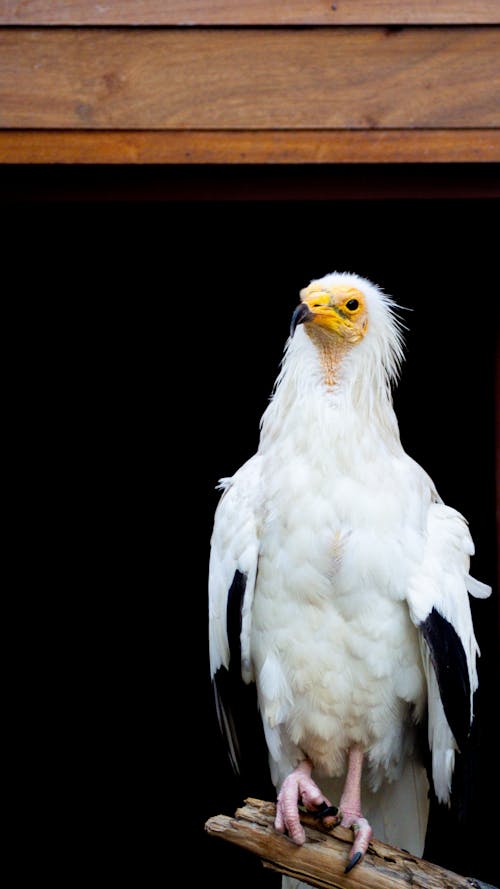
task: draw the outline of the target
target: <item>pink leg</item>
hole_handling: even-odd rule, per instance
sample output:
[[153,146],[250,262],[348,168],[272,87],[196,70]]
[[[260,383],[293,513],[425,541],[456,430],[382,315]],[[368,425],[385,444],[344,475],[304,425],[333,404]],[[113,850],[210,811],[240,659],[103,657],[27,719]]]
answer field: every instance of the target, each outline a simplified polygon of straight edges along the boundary
[[361,809],[361,782],[363,755],[361,748],[354,746],[349,752],[348,771],[339,807],[342,815],[341,825],[354,831],[355,837],[350,856],[345,872],[348,873],[362,858],[366,852],[372,835],[372,829],[367,820],[363,817]]
[[305,842],[305,834],[299,818],[298,804],[300,799],[305,807],[312,811],[323,804],[330,805],[328,800],[321,791],[311,777],[312,765],[310,761],[306,759],[301,762],[292,773],[285,778],[278,796],[276,811],[275,828],[280,833],[287,831],[290,837],[296,844],[301,845]]

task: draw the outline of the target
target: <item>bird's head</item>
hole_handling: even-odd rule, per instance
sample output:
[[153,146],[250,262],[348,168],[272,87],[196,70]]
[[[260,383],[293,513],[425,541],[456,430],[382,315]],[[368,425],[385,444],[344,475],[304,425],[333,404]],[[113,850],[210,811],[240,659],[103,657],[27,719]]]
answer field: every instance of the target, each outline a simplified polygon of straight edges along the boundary
[[319,333],[336,338],[352,344],[359,342],[364,338],[368,328],[368,314],[365,296],[361,290],[351,284],[339,282],[329,284],[326,278],[312,282],[300,292],[301,302],[293,314],[291,324],[291,337],[299,324],[307,324],[311,334]]
[[291,337],[294,353],[302,347],[300,342],[295,343],[297,327],[302,325],[309,338],[316,347],[325,371],[325,379],[330,383],[334,381],[341,366],[346,367],[349,352],[351,356],[349,366],[351,375],[357,371],[366,378],[394,381],[397,377],[398,371],[403,355],[402,325],[395,311],[398,307],[382,290],[370,281],[355,274],[334,272],[312,282],[300,292],[301,301],[293,314],[291,324]]

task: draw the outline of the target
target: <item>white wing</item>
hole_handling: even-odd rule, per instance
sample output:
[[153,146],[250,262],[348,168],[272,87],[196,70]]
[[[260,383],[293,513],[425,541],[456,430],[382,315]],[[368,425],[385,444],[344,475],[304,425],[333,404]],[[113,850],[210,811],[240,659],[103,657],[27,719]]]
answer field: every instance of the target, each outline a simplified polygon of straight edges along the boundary
[[250,655],[251,618],[259,551],[257,508],[260,485],[260,471],[261,457],[257,454],[244,464],[232,478],[222,480],[221,487],[226,488],[216,511],[212,538],[209,574],[209,638],[211,675],[215,682],[217,710],[220,724],[226,737],[233,766],[238,772],[238,738],[233,719],[231,697],[238,695],[237,682],[250,683],[254,678]]
[[465,519],[455,510],[441,503],[431,503],[428,514],[426,547],[420,568],[411,579],[407,597],[411,618],[421,632],[421,649],[428,690],[428,734],[432,757],[433,781],[437,797],[442,803],[449,800],[456,751],[466,741],[473,718],[473,695],[478,686],[476,659],[479,652],[473,629],[468,593],[483,598],[491,592],[490,588],[469,576],[469,563],[474,547]]

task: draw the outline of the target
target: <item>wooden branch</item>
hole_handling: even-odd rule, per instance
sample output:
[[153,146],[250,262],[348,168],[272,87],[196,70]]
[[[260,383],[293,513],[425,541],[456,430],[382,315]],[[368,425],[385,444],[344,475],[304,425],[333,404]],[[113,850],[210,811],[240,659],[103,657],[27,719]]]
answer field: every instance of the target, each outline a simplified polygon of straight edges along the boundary
[[339,827],[328,833],[311,815],[303,815],[301,819],[306,835],[306,843],[302,846],[295,845],[287,837],[277,834],[273,826],[275,811],[274,804],[249,797],[245,806],[237,810],[234,817],[220,815],[210,818],[204,827],[211,836],[219,837],[244,848],[260,857],[264,866],[323,889],[351,889],[354,885],[360,889],[405,889],[410,885],[415,889],[471,889],[473,885],[482,886],[478,881],[472,881],[376,840],[372,840],[364,860],[349,874],[344,873],[353,839],[352,831]]

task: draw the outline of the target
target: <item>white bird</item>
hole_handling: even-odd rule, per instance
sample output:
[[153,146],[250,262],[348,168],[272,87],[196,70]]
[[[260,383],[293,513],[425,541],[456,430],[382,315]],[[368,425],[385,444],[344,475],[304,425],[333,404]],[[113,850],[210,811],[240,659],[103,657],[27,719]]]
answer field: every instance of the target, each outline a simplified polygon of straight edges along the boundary
[[[485,599],[492,590],[469,575],[469,559],[475,549],[464,517],[442,502],[430,477],[403,450],[390,394],[403,356],[401,329],[393,302],[377,286],[354,274],[334,273],[313,281],[301,293],[301,302],[293,314],[290,337],[272,398],[263,416],[258,452],[231,477],[220,482],[224,492],[215,515],[209,572],[210,672],[219,691],[217,707],[234,767],[238,768],[238,739],[225,684],[227,677],[256,685],[258,705],[267,744],[272,778],[278,790],[275,827],[300,845],[305,840],[298,804],[317,812],[327,825],[340,822],[355,833],[346,872],[364,857],[371,836],[422,855],[428,812],[428,780],[417,752],[416,726],[426,720],[434,788],[439,802],[449,803],[456,751],[465,744],[472,723],[478,649],[472,623],[468,594]],[[338,815],[329,800],[339,802]]]

